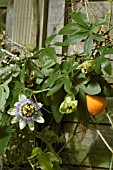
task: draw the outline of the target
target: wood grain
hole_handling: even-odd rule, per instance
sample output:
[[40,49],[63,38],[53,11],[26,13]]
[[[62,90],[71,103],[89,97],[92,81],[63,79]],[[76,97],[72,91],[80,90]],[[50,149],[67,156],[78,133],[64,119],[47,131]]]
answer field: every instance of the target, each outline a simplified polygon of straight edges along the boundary
[[[88,166],[104,168],[108,168],[110,164],[112,154],[111,153],[106,146],[97,133],[95,129],[92,125],[88,124],[79,124],[79,126],[77,129],[76,134],[69,143],[63,151],[61,155],[62,155],[63,162],[64,164]],[[112,126],[108,126],[102,125],[104,126],[98,125],[97,126],[97,127],[105,139],[111,147],[112,149],[113,145],[113,129],[110,127]],[[76,125],[76,123],[65,123],[64,122],[63,127],[64,140],[67,141],[72,133]]]
[[[34,14],[36,9],[34,8],[33,1],[21,0],[15,0],[12,4],[10,0],[10,4],[8,8],[9,9],[7,15],[7,31],[8,35],[12,41],[16,42],[17,43],[22,45],[26,45],[28,43],[36,44],[37,26],[36,18],[34,18]],[[17,46],[12,45],[12,49],[17,49]],[[11,27],[8,27],[9,26]]]

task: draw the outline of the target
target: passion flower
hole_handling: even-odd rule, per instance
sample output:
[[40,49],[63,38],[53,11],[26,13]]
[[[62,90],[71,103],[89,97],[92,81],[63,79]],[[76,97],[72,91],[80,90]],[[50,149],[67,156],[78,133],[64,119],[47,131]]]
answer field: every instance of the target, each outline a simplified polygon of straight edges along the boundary
[[42,104],[41,103],[37,103],[32,100],[33,99],[28,99],[25,95],[21,94],[19,96],[19,100],[18,102],[14,104],[14,108],[12,108],[8,110],[8,114],[15,116],[11,119],[11,122],[12,124],[18,122],[19,122],[19,126],[21,130],[22,129],[26,126],[27,123],[31,131],[35,130],[34,129],[34,121],[40,123],[44,123],[44,118],[43,120],[42,114],[40,110],[40,109],[42,106]]

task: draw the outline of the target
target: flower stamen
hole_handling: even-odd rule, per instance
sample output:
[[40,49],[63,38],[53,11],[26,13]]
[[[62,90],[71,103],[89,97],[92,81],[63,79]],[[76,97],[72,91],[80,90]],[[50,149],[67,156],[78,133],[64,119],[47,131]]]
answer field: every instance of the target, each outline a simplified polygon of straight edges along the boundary
[[32,103],[29,103],[25,104],[22,108],[22,115],[25,117],[31,117],[35,114],[36,108],[36,106]]

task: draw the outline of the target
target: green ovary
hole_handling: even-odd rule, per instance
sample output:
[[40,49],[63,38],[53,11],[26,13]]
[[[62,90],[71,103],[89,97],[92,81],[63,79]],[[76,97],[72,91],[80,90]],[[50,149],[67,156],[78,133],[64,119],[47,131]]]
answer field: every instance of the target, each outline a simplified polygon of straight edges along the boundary
[[67,101],[62,102],[61,106],[60,104],[60,109],[59,109],[61,113],[66,114],[72,113],[76,111],[77,109],[77,107],[78,101],[76,100],[72,101],[67,102]]

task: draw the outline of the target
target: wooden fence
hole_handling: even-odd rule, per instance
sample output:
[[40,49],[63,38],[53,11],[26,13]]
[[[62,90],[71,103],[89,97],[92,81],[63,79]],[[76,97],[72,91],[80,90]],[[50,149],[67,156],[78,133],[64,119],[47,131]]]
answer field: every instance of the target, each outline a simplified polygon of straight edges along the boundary
[[[44,42],[47,37],[53,33],[57,33],[70,19],[68,13],[72,11],[85,11],[84,4],[75,0],[9,0],[7,8],[7,16],[6,29],[8,40],[13,42],[11,48],[13,49],[17,48],[16,43],[23,45],[27,43],[32,43],[37,45],[39,49],[44,46]],[[63,170],[102,170],[109,169],[110,162],[112,157],[111,153],[105,144],[101,139],[98,131],[93,128],[90,124],[88,125],[84,124],[80,124],[77,130],[77,134],[70,142],[62,152],[63,166]],[[98,116],[96,121],[99,123],[98,128],[109,144],[113,149],[113,130],[109,124],[109,121],[105,118],[103,113],[103,116]],[[76,115],[72,114],[73,115],[66,116],[63,121],[62,126],[62,131],[64,135],[64,140],[67,141],[75,127],[77,122],[76,119]],[[109,1],[91,1],[91,7],[89,11],[91,19],[92,17],[92,9],[94,9],[95,13],[98,17],[103,18],[108,10],[109,11]],[[79,47],[71,46],[68,49],[69,54]],[[56,48],[57,54],[61,54],[63,50],[62,47]],[[113,100],[111,98],[108,102],[108,110],[112,105]],[[55,41],[60,40],[58,41],[63,41],[63,37],[59,36]],[[113,83],[113,77],[108,77],[110,83]],[[18,49],[21,50],[21,47]]]

